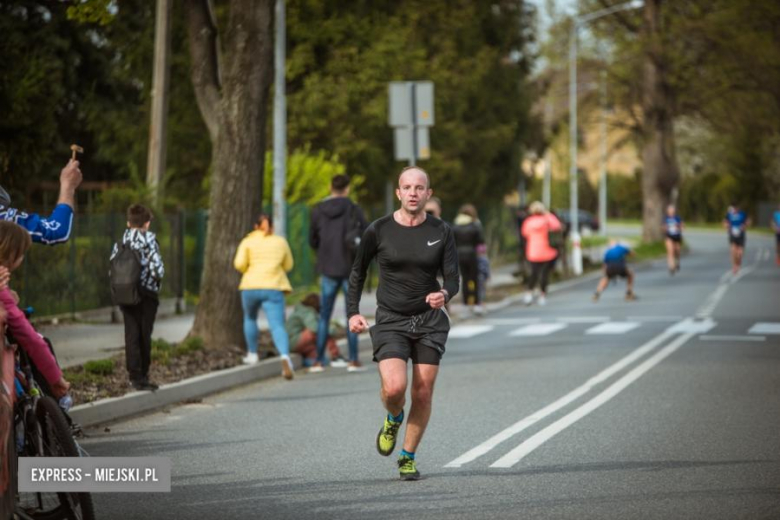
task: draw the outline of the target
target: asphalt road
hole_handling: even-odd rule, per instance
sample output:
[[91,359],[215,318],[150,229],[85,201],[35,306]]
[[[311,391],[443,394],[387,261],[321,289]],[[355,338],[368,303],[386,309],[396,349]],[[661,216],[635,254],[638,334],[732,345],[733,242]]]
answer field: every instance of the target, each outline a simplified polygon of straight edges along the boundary
[[293,382],[276,379],[251,385],[192,404],[113,425],[108,432],[93,430],[83,444],[93,456],[169,456],[174,466],[171,494],[95,494],[99,518],[156,519],[190,518],[335,519],[654,518],[759,519],[780,518],[780,268],[774,264],[774,237],[750,235],[742,274],[735,279],[728,275],[728,250],[722,233],[689,233],[691,251],[677,276],[669,277],[662,262],[638,269],[637,302],[624,302],[622,282],[609,287],[598,304],[589,300],[596,283],[588,282],[551,294],[546,307],[515,306],[453,328],[436,389],[433,416],[417,458],[423,481],[398,482],[395,458],[378,456],[373,445],[384,414],[379,401],[377,370],[352,375],[336,369],[317,375],[300,374]]

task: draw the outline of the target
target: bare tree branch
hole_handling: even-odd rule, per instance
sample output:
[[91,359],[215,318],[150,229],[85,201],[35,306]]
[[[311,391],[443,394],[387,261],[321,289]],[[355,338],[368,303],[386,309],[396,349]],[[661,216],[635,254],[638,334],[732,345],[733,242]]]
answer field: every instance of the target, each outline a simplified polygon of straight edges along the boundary
[[199,108],[213,141],[218,133],[218,116],[221,84],[220,63],[218,52],[218,32],[210,0],[187,0],[187,23],[191,61],[191,76]]

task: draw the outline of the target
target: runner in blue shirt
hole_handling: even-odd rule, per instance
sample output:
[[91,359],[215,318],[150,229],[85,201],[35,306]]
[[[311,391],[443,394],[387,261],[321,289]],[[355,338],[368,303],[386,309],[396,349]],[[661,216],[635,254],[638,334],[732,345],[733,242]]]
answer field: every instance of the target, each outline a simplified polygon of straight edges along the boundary
[[633,271],[626,266],[626,258],[633,255],[633,252],[626,246],[613,239],[610,241],[609,246],[604,255],[603,275],[598,284],[596,291],[593,296],[594,303],[599,300],[601,294],[606,288],[610,280],[619,277],[627,279],[627,289],[625,298],[628,302],[636,299],[633,289],[633,285],[635,277]]
[[69,239],[72,227],[73,215],[75,204],[75,192],[82,180],[82,173],[79,168],[79,162],[71,159],[62,170],[60,176],[60,191],[58,202],[50,216],[42,217],[34,213],[28,213],[11,207],[10,195],[0,186],[0,220],[6,220],[14,222],[27,230],[30,234],[33,242],[51,245],[65,242]]
[[776,235],[776,262],[780,267],[780,204],[777,209],[773,214],[772,223],[772,227]]
[[732,266],[732,273],[736,276],[741,266],[746,238],[746,229],[750,224],[750,220],[745,212],[739,208],[738,204],[732,204],[729,208],[723,222],[728,232],[730,246]]
[[663,225],[666,237],[665,242],[667,254],[667,262],[670,275],[673,275],[680,270],[680,252],[682,240],[683,223],[676,210],[675,205],[668,205]]

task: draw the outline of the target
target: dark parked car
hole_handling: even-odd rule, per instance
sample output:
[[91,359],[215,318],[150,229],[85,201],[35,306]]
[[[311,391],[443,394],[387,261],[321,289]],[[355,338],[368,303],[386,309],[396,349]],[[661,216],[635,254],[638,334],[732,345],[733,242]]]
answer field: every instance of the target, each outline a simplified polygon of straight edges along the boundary
[[[578,213],[578,225],[580,233],[585,227],[589,228],[593,231],[598,231],[600,224],[598,218],[591,213],[580,209]],[[571,226],[571,211],[568,209],[554,209],[555,214],[564,226],[567,234]]]

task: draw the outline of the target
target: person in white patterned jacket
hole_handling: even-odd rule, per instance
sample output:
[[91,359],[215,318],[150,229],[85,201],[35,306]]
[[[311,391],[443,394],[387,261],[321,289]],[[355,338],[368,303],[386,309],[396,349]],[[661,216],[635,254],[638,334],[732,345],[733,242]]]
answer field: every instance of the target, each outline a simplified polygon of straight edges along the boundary
[[[158,296],[164,272],[164,265],[155,233],[149,231],[152,215],[149,209],[139,204],[132,204],[127,211],[127,228],[122,239],[122,244],[137,252],[140,258],[141,267],[140,284],[140,302],[135,305],[119,305],[124,318],[126,363],[131,386],[137,390],[157,390],[159,386],[150,381],[148,376],[151,360],[151,338],[159,302]],[[114,244],[111,260],[119,253],[119,244]]]

